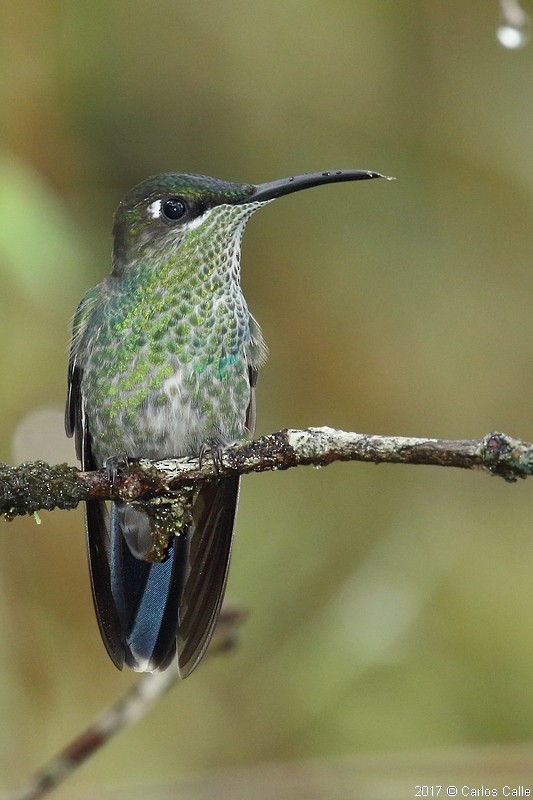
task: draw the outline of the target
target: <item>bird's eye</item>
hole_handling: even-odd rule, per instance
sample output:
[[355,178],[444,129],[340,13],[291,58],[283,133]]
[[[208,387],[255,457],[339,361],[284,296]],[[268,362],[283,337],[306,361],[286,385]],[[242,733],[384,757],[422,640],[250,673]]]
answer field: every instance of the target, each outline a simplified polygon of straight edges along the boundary
[[163,201],[161,205],[162,216],[169,221],[177,221],[185,215],[187,209],[185,203],[180,198],[172,197]]

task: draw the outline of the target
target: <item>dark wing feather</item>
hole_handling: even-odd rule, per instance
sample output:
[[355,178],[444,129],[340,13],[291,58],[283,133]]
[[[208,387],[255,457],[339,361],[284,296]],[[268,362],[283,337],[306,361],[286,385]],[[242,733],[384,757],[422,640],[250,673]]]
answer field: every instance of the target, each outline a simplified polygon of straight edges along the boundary
[[255,430],[256,416],[256,401],[255,396],[256,394],[255,389],[258,377],[258,368],[250,365],[248,370],[250,387],[250,402],[247,410],[245,426],[249,435],[252,436]]
[[[101,501],[91,500],[86,502],[86,534],[90,576],[93,602],[101,636],[109,656],[118,669],[122,669],[126,657],[122,640],[121,627],[111,588],[108,554],[109,550],[109,515],[105,502]],[[91,469],[88,465],[84,464],[84,469]]]
[[69,361],[67,392],[67,397],[65,411],[65,430],[68,437],[75,436],[75,442],[76,454],[79,460],[82,460],[82,438],[83,434],[82,411],[81,386],[81,370],[77,363],[76,357],[72,349]]
[[187,677],[199,663],[212,637],[222,604],[228,572],[240,480],[237,476],[220,480],[207,485],[200,490],[193,507],[193,520],[189,558],[182,599],[180,604],[177,637],[178,662],[181,678]]
[[76,453],[79,460],[83,462],[83,439],[84,435],[83,404],[81,392],[82,366],[79,362],[78,348],[81,328],[85,325],[84,321],[88,305],[84,298],[79,305],[74,316],[72,338],[69,357],[67,384],[67,395],[65,411],[65,427],[66,433],[69,438],[74,435],[75,439]]

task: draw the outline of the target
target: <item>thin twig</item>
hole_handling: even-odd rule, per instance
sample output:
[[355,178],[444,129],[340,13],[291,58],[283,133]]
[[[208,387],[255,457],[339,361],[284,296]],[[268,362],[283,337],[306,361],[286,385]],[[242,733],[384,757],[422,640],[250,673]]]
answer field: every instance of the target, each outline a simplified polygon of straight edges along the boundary
[[[52,792],[104,745],[124,729],[134,724],[144,717],[161,696],[179,682],[179,672],[171,665],[166,671],[152,674],[145,674],[137,684],[105,710],[77,737],[63,750],[55,756],[29,780],[27,784],[13,795],[11,800],[40,800]],[[237,628],[246,616],[241,609],[224,607],[217,624],[207,655],[212,655],[232,650],[236,643]]]

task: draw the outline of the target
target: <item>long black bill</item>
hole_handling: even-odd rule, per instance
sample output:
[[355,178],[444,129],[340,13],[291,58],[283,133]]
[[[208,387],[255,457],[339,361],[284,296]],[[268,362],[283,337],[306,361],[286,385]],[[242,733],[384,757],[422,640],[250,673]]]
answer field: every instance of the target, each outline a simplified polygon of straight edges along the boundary
[[265,201],[305,189],[325,184],[350,181],[367,180],[382,178],[389,180],[395,179],[379,173],[367,170],[336,170],[304,174],[254,186],[252,192],[243,202]]

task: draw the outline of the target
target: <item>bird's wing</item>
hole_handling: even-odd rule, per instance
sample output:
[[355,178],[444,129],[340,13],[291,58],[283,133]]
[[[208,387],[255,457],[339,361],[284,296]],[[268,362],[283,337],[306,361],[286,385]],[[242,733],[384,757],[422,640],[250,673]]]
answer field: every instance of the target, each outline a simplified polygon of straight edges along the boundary
[[238,500],[240,477],[236,476],[215,481],[201,488],[193,506],[193,522],[191,528],[191,538],[182,599],[180,603],[177,632],[177,651],[180,674],[182,678],[190,674],[201,659],[211,639],[221,608],[227,579],[232,543],[235,516]]
[[[124,651],[121,644],[120,625],[111,590],[108,556],[110,550],[109,527],[109,515],[104,501],[88,500],[86,504],[86,530],[93,601],[102,638],[112,660],[118,668],[122,668],[124,660]],[[69,360],[67,397],[65,413],[65,428],[67,436],[75,438],[77,456],[81,461],[83,470],[88,471],[98,468],[92,453],[91,442],[81,388],[83,373],[83,360],[80,346],[88,321],[92,304],[90,300],[84,299],[80,304],[74,317],[72,341]]]

